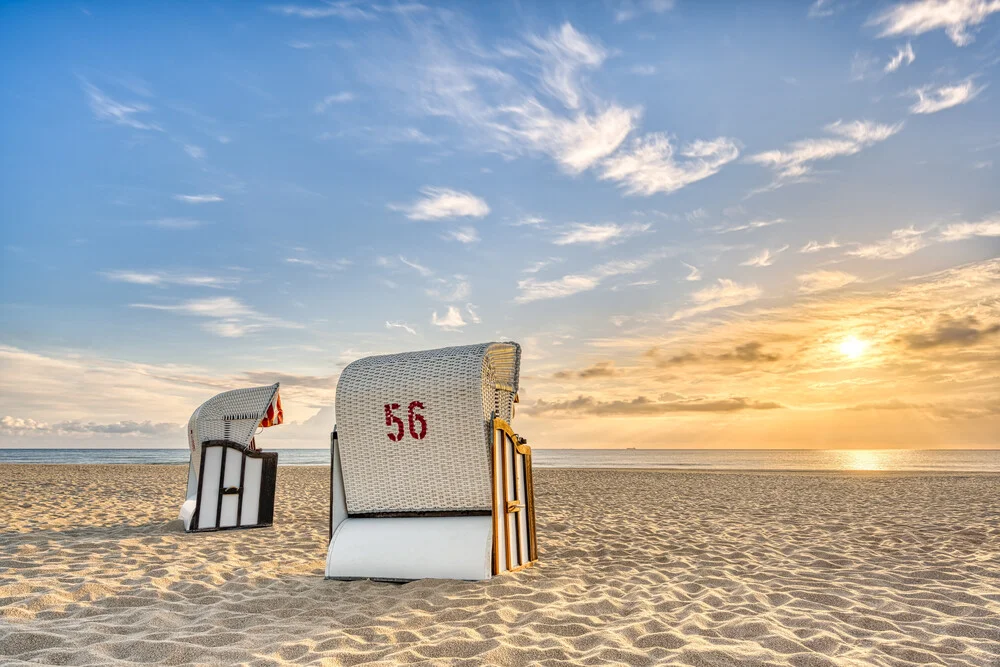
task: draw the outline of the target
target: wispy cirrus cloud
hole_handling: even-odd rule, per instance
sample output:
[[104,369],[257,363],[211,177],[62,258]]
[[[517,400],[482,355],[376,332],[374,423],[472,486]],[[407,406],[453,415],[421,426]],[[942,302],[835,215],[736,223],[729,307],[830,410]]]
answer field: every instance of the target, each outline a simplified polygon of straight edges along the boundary
[[610,223],[594,224],[576,223],[561,232],[552,242],[557,245],[587,244],[600,245],[617,243],[635,235],[648,231],[652,226],[647,223],[624,224]]
[[337,18],[349,20],[376,20],[378,17],[377,13],[354,1],[329,1],[314,5],[298,5],[288,4],[269,7],[270,11],[287,16],[309,19]]
[[784,224],[789,221],[781,218],[766,220],[756,220],[744,223],[733,225],[716,227],[712,229],[718,234],[723,234],[758,229],[779,224]]
[[762,294],[762,290],[755,284],[744,285],[729,279],[718,279],[716,284],[695,292],[691,295],[690,301],[695,305],[676,311],[670,319],[674,321],[688,318],[715,310],[743,305],[759,298]]
[[884,68],[884,72],[889,73],[893,72],[903,66],[907,66],[911,64],[915,61],[916,57],[911,44],[908,41],[904,47],[897,47],[897,52],[889,61]]
[[526,303],[542,300],[561,298],[596,289],[605,280],[615,276],[633,274],[645,269],[663,257],[663,253],[654,253],[638,259],[613,261],[598,266],[588,272],[577,274],[570,274],[554,280],[540,281],[533,278],[522,279],[518,283],[519,294],[515,298],[515,303]]
[[405,322],[400,321],[392,322],[387,320],[385,323],[385,328],[390,330],[395,329],[400,329],[412,335],[416,335],[417,331],[411,326]]
[[702,274],[699,268],[695,266],[688,264],[684,262],[680,262],[689,269],[689,273],[685,278],[686,281],[700,281],[702,278]]
[[963,222],[946,225],[940,232],[940,240],[948,242],[953,241],[959,241],[976,237],[1000,237],[1000,215],[993,214],[994,216],[978,222]]
[[904,35],[920,35],[930,31],[943,29],[951,40],[958,46],[965,46],[972,42],[974,38],[969,29],[980,25],[992,14],[1000,11],[1000,0],[917,0],[915,1],[896,4],[869,19],[866,25],[880,28],[879,37],[890,37]]
[[851,274],[841,271],[819,270],[808,273],[799,275],[795,278],[799,281],[799,291],[803,293],[810,294],[818,293],[840,288],[857,281],[857,277]]
[[266,329],[280,328],[301,329],[303,325],[262,314],[235,297],[215,297],[214,298],[196,299],[170,304],[134,303],[130,307],[149,310],[156,310],[176,313],[181,315],[205,318],[209,320],[202,325],[205,330],[222,337],[231,338],[240,337]]
[[476,228],[469,226],[465,226],[449,230],[441,236],[446,240],[452,240],[464,244],[471,244],[481,241],[479,234]]
[[215,288],[222,288],[239,284],[239,278],[207,275],[149,271],[112,270],[101,272],[101,275],[108,280],[115,282],[161,287],[172,285]]
[[418,272],[421,276],[426,277],[433,275],[433,270],[415,261],[409,260],[400,254],[399,261],[408,267]]
[[344,91],[334,94],[328,95],[314,105],[313,111],[318,114],[322,114],[334,105],[345,104],[355,100],[356,98],[355,94],[349,91]]
[[193,204],[214,203],[224,201],[223,197],[217,194],[211,193],[206,194],[196,194],[192,195],[184,194],[180,194],[174,195],[173,199],[186,203]]
[[521,216],[517,221],[510,223],[513,226],[529,226],[536,227],[544,225],[547,221],[544,217],[534,215]]
[[918,99],[910,108],[910,114],[931,114],[969,102],[974,99],[985,89],[985,85],[981,86],[976,86],[971,78],[961,82],[935,87],[929,85],[915,89],[909,92]]
[[788,249],[789,245],[785,245],[773,251],[765,248],[755,255],[740,264],[741,266],[758,267],[757,268],[771,266],[774,262],[777,256]]
[[786,149],[761,152],[746,158],[747,162],[767,167],[775,171],[775,180],[766,189],[772,189],[804,180],[812,173],[813,163],[856,154],[869,147],[886,140],[902,129],[903,123],[889,125],[863,120],[850,122],[837,121],[828,125],[824,129],[833,136],[795,141],[788,145]]
[[674,156],[675,150],[668,135],[662,133],[654,133],[635,139],[630,145],[603,161],[600,179],[617,181],[626,194],[649,196],[660,192],[669,194],[715,174],[726,164],[738,158],[740,150],[736,140],[720,137],[710,141],[698,140],[688,144],[679,152],[680,160]]
[[806,243],[799,251],[801,253],[813,253],[829,249],[835,249],[841,247],[840,243],[834,239],[832,239],[825,243],[813,240]]
[[91,110],[97,119],[140,130],[149,131],[164,131],[158,124],[139,119],[141,115],[149,113],[152,109],[146,104],[137,102],[129,103],[118,102],[110,97],[103,91],[84,79],[82,83],[84,91],[87,95]]
[[459,191],[448,188],[426,186],[420,190],[423,197],[409,204],[389,204],[388,209],[395,211],[402,212],[408,219],[424,221],[450,219],[462,217],[469,217],[482,218],[489,214],[490,209],[485,200],[465,191]]
[[892,231],[889,237],[871,244],[863,245],[848,251],[846,255],[869,259],[891,260],[905,257],[914,253],[925,247],[930,243],[926,236],[926,230],[918,230],[911,226]]

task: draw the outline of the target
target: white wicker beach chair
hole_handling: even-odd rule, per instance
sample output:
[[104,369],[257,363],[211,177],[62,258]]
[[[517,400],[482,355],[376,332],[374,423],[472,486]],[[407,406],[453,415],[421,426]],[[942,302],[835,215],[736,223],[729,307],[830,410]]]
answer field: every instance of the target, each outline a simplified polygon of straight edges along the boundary
[[190,458],[186,501],[182,505],[180,515],[186,531],[210,531],[227,529],[265,527],[272,525],[278,453],[257,451],[253,443],[258,428],[281,424],[283,417],[277,383],[273,385],[226,391],[207,401],[194,411],[188,423]]
[[490,343],[366,358],[351,363],[340,375],[336,397],[337,424],[331,437],[331,535],[325,576],[336,579],[367,578],[402,581],[426,578],[485,580],[496,574],[528,566],[537,559],[530,447],[510,429],[518,390],[520,347],[514,343]]

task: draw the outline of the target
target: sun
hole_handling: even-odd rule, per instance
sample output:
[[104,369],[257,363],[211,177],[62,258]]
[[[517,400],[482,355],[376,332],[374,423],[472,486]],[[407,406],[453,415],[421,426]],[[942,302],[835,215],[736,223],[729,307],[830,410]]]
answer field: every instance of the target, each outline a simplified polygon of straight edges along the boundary
[[867,342],[859,339],[854,336],[849,336],[840,344],[839,349],[842,354],[852,359],[857,359],[864,353],[868,346]]

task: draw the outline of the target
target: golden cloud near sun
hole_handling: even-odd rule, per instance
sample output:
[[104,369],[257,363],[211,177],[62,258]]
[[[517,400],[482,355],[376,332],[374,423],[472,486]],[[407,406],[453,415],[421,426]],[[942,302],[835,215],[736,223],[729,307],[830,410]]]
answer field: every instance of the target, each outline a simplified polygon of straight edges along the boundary
[[850,336],[840,343],[839,349],[842,354],[852,359],[858,358],[864,353],[868,346],[868,342],[861,340],[854,336]]

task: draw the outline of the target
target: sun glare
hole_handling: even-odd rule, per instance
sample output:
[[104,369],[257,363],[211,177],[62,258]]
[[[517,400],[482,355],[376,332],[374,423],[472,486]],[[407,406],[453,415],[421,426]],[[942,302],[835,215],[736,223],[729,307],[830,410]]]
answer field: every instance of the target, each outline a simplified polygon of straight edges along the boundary
[[863,354],[868,346],[867,342],[860,340],[854,336],[850,336],[841,343],[839,348],[841,353],[852,359],[857,359]]

